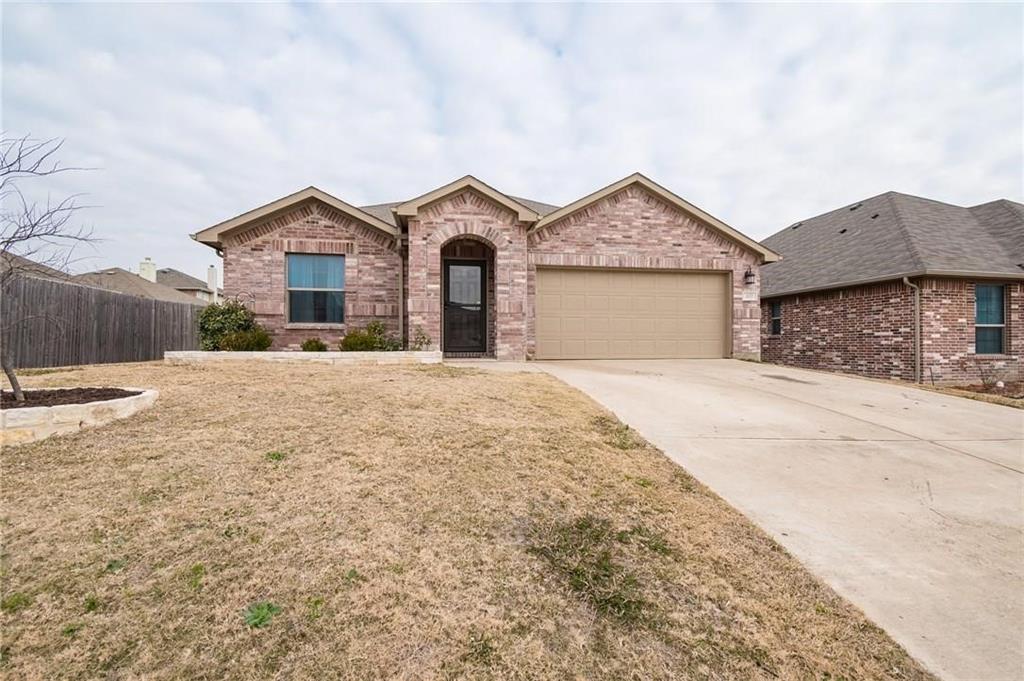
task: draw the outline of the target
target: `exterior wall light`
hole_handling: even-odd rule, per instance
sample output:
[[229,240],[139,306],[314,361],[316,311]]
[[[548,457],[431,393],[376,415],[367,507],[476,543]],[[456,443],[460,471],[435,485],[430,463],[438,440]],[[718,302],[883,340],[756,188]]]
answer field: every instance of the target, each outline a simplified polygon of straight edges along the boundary
[[756,281],[756,275],[749,266],[744,273],[743,281],[745,285],[749,286],[753,285]]

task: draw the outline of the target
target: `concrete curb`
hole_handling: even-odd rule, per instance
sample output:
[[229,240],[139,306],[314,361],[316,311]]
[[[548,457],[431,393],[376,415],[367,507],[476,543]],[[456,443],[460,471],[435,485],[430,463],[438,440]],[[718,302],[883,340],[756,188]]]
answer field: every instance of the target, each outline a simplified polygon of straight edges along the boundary
[[42,440],[52,436],[72,433],[86,427],[103,425],[115,420],[125,418],[151,406],[159,394],[157,390],[127,387],[123,390],[140,391],[140,394],[116,399],[79,404],[9,409],[0,411],[0,446],[10,446]]

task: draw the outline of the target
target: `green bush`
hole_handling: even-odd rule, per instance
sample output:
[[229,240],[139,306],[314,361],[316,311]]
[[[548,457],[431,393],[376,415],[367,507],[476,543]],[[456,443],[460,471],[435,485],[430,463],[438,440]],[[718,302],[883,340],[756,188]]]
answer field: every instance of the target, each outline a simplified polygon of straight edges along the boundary
[[322,352],[327,351],[327,344],[318,337],[314,337],[305,340],[301,345],[301,350],[308,352]]
[[204,351],[229,349],[222,347],[222,342],[225,337],[234,333],[254,330],[259,326],[255,319],[254,313],[238,300],[228,300],[223,303],[207,305],[200,314],[199,323],[200,347]]
[[398,338],[389,334],[383,322],[375,320],[367,324],[364,329],[354,329],[348,332],[339,342],[339,346],[342,351],[397,351],[402,349],[401,342]]
[[254,329],[233,332],[221,337],[220,342],[220,350],[231,351],[265,351],[272,345],[272,339],[269,333],[263,328],[257,325]]

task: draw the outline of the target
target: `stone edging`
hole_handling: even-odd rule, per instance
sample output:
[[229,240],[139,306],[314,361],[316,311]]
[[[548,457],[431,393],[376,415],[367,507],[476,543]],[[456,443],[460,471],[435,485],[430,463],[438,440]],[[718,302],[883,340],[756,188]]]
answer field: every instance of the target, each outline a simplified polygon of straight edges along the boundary
[[439,351],[354,352],[333,351],[321,352],[281,351],[246,352],[220,351],[166,351],[164,355],[164,362],[171,365],[249,361],[274,362],[294,362],[336,365],[353,364],[433,364],[442,362],[443,354]]
[[131,391],[140,391],[140,394],[121,398],[78,404],[21,408],[0,410],[0,445],[9,446],[42,440],[54,435],[73,433],[85,427],[102,425],[118,419],[125,418],[152,405],[158,396],[158,391],[152,389],[132,388],[122,388]]

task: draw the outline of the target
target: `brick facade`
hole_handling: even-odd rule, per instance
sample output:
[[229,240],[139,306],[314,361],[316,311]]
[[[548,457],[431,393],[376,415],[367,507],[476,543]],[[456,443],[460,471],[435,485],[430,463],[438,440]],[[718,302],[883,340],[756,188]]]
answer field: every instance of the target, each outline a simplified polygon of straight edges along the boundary
[[[875,284],[763,300],[761,308],[762,357],[765,361],[811,369],[821,369],[878,378],[914,381],[914,347],[913,290],[900,281]],[[1007,356],[977,356],[974,352],[974,281],[955,279],[926,279],[913,282],[921,287],[921,344],[923,381],[950,384],[978,381],[977,363],[994,366],[1011,378],[1021,376],[1021,356],[1024,352],[1024,294],[1021,283],[1005,284],[1007,312],[1004,334]],[[771,335],[771,302],[781,301],[782,334]]]
[[744,275],[748,268],[757,274],[759,262],[758,256],[709,228],[637,185],[632,185],[529,235],[528,354],[534,352],[534,301],[537,267],[587,267],[643,269],[727,271],[731,274],[732,300],[732,356],[757,360],[760,356],[759,299],[759,276],[752,285],[744,285]]
[[[399,306],[398,288],[401,257],[394,247],[394,240],[387,235],[359,223],[321,203],[309,202],[284,214],[225,239],[224,248],[224,288],[226,297],[239,299],[252,306],[258,319],[273,335],[273,349],[296,349],[307,338],[317,336],[334,348],[348,327],[362,326],[375,319],[383,320],[394,333],[398,330]],[[345,304],[344,323],[339,325],[300,325],[287,323],[286,253],[336,254],[345,256]]]

